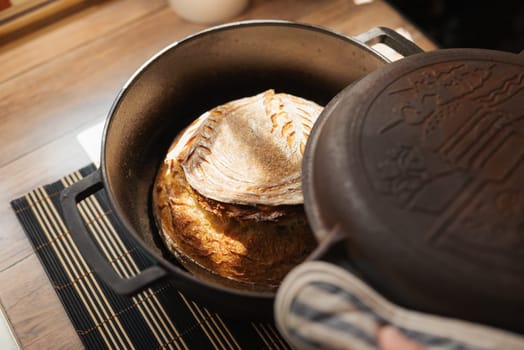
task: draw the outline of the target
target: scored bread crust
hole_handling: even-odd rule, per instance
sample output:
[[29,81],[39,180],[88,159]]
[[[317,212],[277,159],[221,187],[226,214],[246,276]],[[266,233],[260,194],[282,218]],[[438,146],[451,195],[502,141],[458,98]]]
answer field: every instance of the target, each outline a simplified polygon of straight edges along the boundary
[[301,165],[306,143],[311,129],[323,108],[314,102],[285,93],[277,93],[270,89],[254,96],[238,99],[216,107],[205,113],[203,118],[195,130],[187,155],[181,164],[189,184],[205,197],[224,203],[273,206],[303,204],[303,197],[301,187]]

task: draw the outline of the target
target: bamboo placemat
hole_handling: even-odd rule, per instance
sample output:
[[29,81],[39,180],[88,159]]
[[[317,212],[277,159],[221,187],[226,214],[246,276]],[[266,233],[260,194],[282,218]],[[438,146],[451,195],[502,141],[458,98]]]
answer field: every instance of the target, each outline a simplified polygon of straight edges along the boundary
[[[133,297],[125,297],[116,294],[100,281],[84,260],[64,224],[58,196],[62,190],[95,170],[94,165],[90,165],[55,182],[33,190],[24,196],[10,202],[45,269],[52,284],[84,345],[90,349],[290,349],[289,345],[282,338],[273,324],[228,319],[209,311],[178,291],[168,281],[141,292]],[[128,277],[152,264],[131,241],[118,234],[122,229],[111,211],[104,190],[79,203],[80,211],[90,233],[95,237],[106,256],[120,275]]]

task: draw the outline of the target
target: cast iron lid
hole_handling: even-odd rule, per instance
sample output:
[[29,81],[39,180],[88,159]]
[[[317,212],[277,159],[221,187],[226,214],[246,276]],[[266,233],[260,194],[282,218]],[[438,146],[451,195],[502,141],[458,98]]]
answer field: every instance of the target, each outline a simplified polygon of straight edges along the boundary
[[349,258],[365,280],[394,302],[416,309],[475,321],[524,332],[522,317],[524,310],[524,55],[478,49],[451,49],[419,54],[402,59],[370,74],[342,91],[328,104],[311,133],[304,158],[303,183],[306,212],[317,237],[322,240],[334,232],[344,235]]

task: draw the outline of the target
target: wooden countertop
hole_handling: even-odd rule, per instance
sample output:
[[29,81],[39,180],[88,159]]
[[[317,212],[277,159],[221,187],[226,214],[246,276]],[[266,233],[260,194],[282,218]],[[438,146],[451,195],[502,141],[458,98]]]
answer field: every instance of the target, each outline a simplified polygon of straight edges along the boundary
[[[168,44],[206,27],[202,25],[185,22],[175,14],[164,0],[116,0],[98,2],[24,37],[0,46],[0,294],[0,300],[22,346],[28,349],[76,349],[82,346],[27,238],[9,205],[10,201],[37,187],[51,182],[89,163],[89,159],[76,138],[81,131],[104,120],[112,102],[121,86],[144,61]],[[357,35],[375,26],[382,26],[407,31],[418,45],[426,50],[435,50],[435,45],[383,0],[254,0],[246,12],[233,20],[271,18],[293,20],[324,26],[349,35]]]

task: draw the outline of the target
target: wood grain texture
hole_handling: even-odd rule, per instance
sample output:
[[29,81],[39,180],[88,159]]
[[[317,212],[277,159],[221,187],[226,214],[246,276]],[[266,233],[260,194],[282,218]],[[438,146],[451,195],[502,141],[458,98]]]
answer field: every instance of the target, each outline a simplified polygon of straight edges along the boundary
[[[97,4],[23,38],[0,47],[0,167],[0,278],[0,300],[6,307],[9,316],[24,347],[31,349],[48,348],[50,340],[54,349],[78,349],[81,344],[10,206],[9,201],[37,187],[53,181],[87,164],[89,160],[76,141],[76,136],[80,131],[105,118],[116,95],[123,84],[142,63],[165,46],[206,27],[201,25],[185,22],[174,13],[164,0],[113,0]],[[359,6],[348,0],[255,0],[244,14],[234,19],[264,19],[271,18],[293,20],[324,26],[349,35],[355,35],[379,25],[395,29],[401,27],[407,30],[422,48],[430,51],[436,47],[415,28],[383,1],[377,0]]]
[[[121,27],[168,6],[165,1],[159,0],[143,1],[123,0],[121,1],[111,1],[106,4],[100,4],[94,5],[81,12],[74,14],[52,24],[43,29],[34,32],[16,41],[9,42],[0,47],[0,82],[4,82],[33,68],[68,52],[74,50],[88,42],[112,32]],[[125,14],[125,16],[114,16],[115,12]]]
[[36,255],[32,253],[31,255],[0,275],[0,298],[5,309],[13,324],[17,336],[24,348],[29,349],[78,349],[83,347],[71,324]]
[[[177,19],[168,8],[143,19],[143,21],[131,23],[128,27],[123,27],[105,36],[106,40],[94,40],[53,60],[33,68],[26,74],[20,75],[3,83],[0,101],[0,109],[3,113],[0,117],[0,140],[6,143],[4,152],[14,159],[29,151],[28,145],[35,149],[49,142],[58,136],[55,126],[59,122],[61,134],[75,129],[88,120],[97,119],[107,114],[114,99],[122,85],[143,62],[166,45],[198,28],[192,25],[184,25],[185,30],[176,35],[169,28],[176,25]],[[0,166],[4,165],[8,160],[1,157]]]
[[76,170],[90,162],[87,155],[77,142],[76,137],[77,132],[73,131],[15,160],[0,168],[0,213],[1,222],[0,239],[0,273],[32,253],[32,248],[10,205],[10,201],[23,195],[35,188],[52,182],[67,174]]
[[92,0],[57,0],[53,1],[39,0],[28,0],[21,2],[12,1],[13,6],[1,13],[0,14],[0,43],[2,43],[31,31],[50,22],[68,14],[82,6],[88,6],[95,2]]

